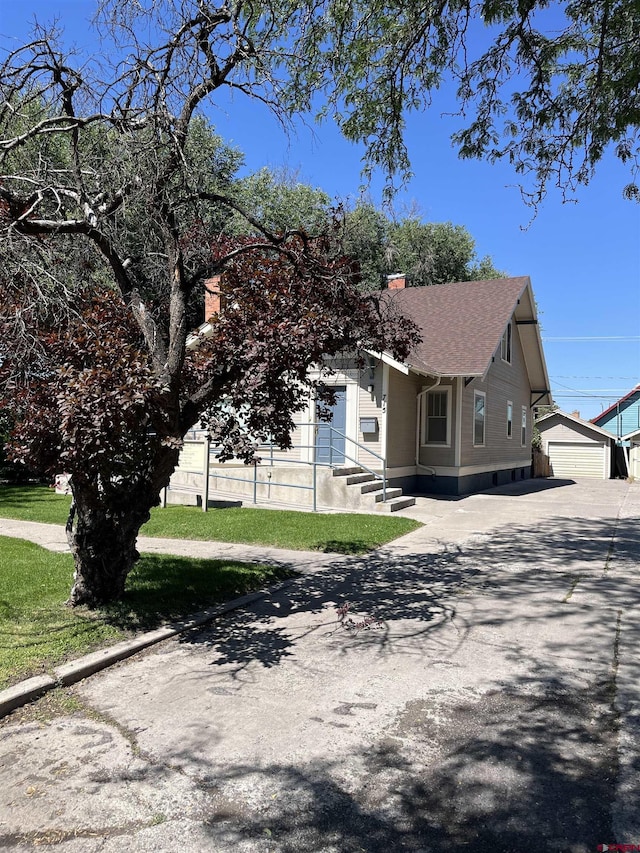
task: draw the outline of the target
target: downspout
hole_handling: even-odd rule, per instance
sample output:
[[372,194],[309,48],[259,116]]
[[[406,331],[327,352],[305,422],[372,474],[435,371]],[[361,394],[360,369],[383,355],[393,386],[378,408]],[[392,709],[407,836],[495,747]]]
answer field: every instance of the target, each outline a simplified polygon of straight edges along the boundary
[[415,459],[416,469],[422,469],[430,472],[432,476],[435,476],[435,468],[423,465],[419,462],[420,440],[420,418],[421,398],[439,385],[441,381],[441,377],[439,376],[433,385],[426,388],[419,392],[416,399],[416,431],[415,454]]

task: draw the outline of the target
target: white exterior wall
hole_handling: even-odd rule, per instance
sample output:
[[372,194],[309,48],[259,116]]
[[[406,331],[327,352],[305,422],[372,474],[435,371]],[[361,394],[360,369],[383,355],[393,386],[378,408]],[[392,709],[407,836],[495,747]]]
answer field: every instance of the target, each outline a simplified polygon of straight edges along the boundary
[[[374,372],[373,381],[373,394],[368,389],[371,377],[368,367],[361,371],[358,384],[358,406],[356,416],[356,435],[355,439],[361,446],[358,450],[358,462],[365,466],[379,471],[383,464],[380,458],[384,456],[383,437],[385,433],[385,420],[386,414],[383,396],[383,388],[384,372],[382,363],[378,363]],[[377,421],[377,431],[364,433],[361,428],[362,420],[369,420],[373,418]]]
[[[331,386],[346,386],[346,419],[345,434],[347,438],[345,450],[347,458],[345,466],[359,464],[375,470],[381,470],[384,447],[386,407],[384,396],[385,369],[380,360],[376,362],[372,373],[368,365],[361,369],[347,365],[327,375],[322,376],[322,381]],[[313,461],[313,447],[315,440],[312,430],[308,425],[315,421],[315,403],[311,400],[307,410],[298,414],[294,419],[299,425],[292,436],[293,443],[308,446],[296,455],[296,449],[290,451],[291,456],[306,461]],[[363,433],[360,427],[362,418],[376,418],[378,429],[373,433]],[[310,374],[312,379],[320,378],[319,371]],[[373,394],[368,389],[370,384],[373,384]]]

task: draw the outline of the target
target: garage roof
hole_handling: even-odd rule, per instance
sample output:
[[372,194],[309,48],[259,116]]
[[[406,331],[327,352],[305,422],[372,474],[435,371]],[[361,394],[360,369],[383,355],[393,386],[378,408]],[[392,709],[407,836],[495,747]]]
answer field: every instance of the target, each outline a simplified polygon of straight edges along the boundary
[[611,433],[597,426],[589,421],[584,420],[574,415],[569,414],[561,410],[556,410],[543,416],[536,421],[536,426],[540,429],[541,425],[544,430],[545,422],[554,418],[565,419],[578,425],[600,437],[604,437],[610,441],[614,438]]

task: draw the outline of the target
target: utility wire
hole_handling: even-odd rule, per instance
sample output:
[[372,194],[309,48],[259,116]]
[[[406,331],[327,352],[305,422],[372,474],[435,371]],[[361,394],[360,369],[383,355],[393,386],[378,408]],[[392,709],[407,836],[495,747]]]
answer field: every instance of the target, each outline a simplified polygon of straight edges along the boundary
[[558,382],[554,383],[561,388],[570,392],[570,395],[564,394],[560,391],[557,392],[552,389],[552,396],[556,396],[565,399],[585,399],[610,400],[614,403],[620,396],[613,396],[605,394],[600,394],[590,393],[589,390],[582,391],[581,389],[575,389]]
[[609,342],[640,342],[640,336],[574,336],[576,337],[554,336],[543,336],[542,338],[543,342],[588,342],[592,341]]
[[557,375],[549,377],[554,380],[559,379],[587,379],[610,380],[636,382],[640,381],[638,377],[618,376],[590,376],[568,375]]

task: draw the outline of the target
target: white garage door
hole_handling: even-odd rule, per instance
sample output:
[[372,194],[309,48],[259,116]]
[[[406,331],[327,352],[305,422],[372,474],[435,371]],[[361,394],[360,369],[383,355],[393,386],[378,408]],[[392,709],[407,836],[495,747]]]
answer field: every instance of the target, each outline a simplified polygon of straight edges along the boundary
[[585,477],[605,479],[605,457],[606,445],[602,443],[581,443],[549,442],[548,450],[553,476],[573,478]]

